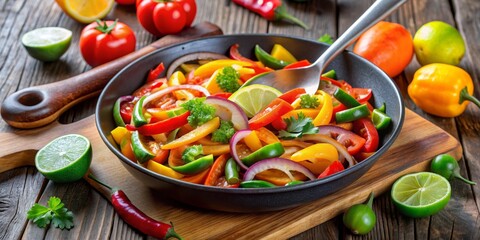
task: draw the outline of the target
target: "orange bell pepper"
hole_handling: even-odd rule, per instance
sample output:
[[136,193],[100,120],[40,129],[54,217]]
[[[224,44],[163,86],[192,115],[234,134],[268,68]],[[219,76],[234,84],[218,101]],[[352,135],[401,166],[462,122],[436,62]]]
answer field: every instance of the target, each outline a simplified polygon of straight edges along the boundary
[[199,140],[200,139],[206,136],[214,131],[218,128],[220,124],[220,120],[219,117],[216,117],[204,124],[196,128],[182,136],[166,144],[161,147],[163,149],[171,149],[179,147],[183,145],[187,145]]

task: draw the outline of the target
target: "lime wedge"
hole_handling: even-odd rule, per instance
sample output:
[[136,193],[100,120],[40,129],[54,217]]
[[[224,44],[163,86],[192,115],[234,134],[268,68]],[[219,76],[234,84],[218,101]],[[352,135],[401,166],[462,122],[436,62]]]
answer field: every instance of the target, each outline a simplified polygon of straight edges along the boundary
[[238,104],[246,113],[247,117],[251,118],[276,98],[282,94],[279,90],[269,86],[258,84],[254,84],[241,88],[230,96],[228,99]]
[[444,208],[450,200],[451,192],[451,187],[449,182],[443,176],[430,172],[421,172],[404,175],[393,184],[391,192],[391,197],[395,205],[400,212],[408,216],[416,218],[425,217],[435,214]]
[[49,62],[58,60],[68,49],[70,45],[72,37],[72,32],[68,29],[57,27],[46,27],[44,28],[40,28],[30,31],[23,35],[21,42],[26,49],[29,55],[41,61]]
[[56,182],[71,182],[76,181],[82,178],[88,170],[92,159],[92,148],[89,140],[83,136],[76,134],[71,134],[62,136],[53,140],[37,152],[35,159],[35,165],[38,171],[43,174],[46,178]]

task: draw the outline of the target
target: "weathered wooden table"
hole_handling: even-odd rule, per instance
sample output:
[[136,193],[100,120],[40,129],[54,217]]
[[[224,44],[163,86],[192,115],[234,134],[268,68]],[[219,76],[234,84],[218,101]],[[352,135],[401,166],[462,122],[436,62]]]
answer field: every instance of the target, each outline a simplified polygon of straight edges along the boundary
[[[70,184],[54,184],[47,180],[32,167],[23,167],[0,174],[0,239],[140,239],[146,237],[131,228],[120,219],[109,203],[83,180]],[[81,73],[90,69],[80,55],[78,47],[79,35],[84,26],[67,17],[52,0],[6,0],[0,2],[0,99],[4,99],[9,95],[23,88],[58,81]],[[397,213],[387,193],[375,198],[374,209],[378,219],[376,226],[371,233],[362,237],[351,235],[344,227],[340,216],[293,237],[293,239],[326,239],[349,238],[404,239],[480,239],[480,198],[478,186],[470,186],[456,180],[452,184],[452,199],[444,210],[431,217],[419,219],[406,218]],[[312,0],[307,3],[284,1],[288,11],[312,26],[308,31],[296,26],[285,23],[270,23],[227,0],[197,0],[198,10],[196,22],[209,21],[221,27],[225,34],[236,33],[276,33],[300,36],[311,39],[316,39],[325,33],[336,36],[343,32],[374,0],[353,1],[349,0]],[[475,82],[475,95],[479,98],[480,56],[480,5],[479,0],[415,0],[407,3],[386,20],[403,24],[413,34],[424,23],[434,20],[441,20],[456,26],[465,38],[467,45],[467,53],[460,65],[471,74]],[[463,115],[456,118],[439,118],[426,114],[415,106],[405,92],[414,72],[419,66],[414,58],[406,71],[395,79],[405,98],[406,106],[451,134],[461,142],[464,154],[460,163],[462,175],[480,183],[480,139],[480,110],[471,104]],[[46,26],[61,26],[72,30],[74,34],[71,48],[59,61],[52,63],[42,63],[29,57],[20,42],[21,35],[32,29]],[[75,227],[68,232],[52,228],[46,230],[38,228],[26,219],[26,211],[37,201],[44,202],[51,196],[59,196],[75,214]],[[115,6],[108,19],[116,18],[132,27],[136,31],[138,49],[154,41],[154,37],[143,30],[136,20],[134,7]],[[96,102],[95,97],[75,106],[60,117],[59,122],[73,122],[93,114]],[[0,124],[0,130],[11,128],[2,120]]]

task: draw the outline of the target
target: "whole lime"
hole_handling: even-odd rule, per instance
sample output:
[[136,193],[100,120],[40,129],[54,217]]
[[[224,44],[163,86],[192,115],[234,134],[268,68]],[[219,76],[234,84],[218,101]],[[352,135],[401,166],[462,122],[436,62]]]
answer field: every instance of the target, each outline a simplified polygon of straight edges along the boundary
[[463,38],[456,28],[442,21],[433,21],[425,24],[419,28],[415,34],[413,39],[415,55],[419,63],[423,66],[432,63],[443,63],[457,66],[463,58],[466,49]]

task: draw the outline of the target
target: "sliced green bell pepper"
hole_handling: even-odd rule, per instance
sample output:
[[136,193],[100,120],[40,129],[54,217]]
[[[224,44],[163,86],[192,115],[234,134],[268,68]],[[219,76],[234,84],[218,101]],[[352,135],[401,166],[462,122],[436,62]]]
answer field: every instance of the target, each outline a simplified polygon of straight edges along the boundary
[[143,107],[143,103],[146,97],[147,96],[142,96],[136,103],[133,110],[132,115],[132,122],[133,126],[138,127],[142,126],[148,123],[148,122],[144,114]]
[[239,167],[235,160],[232,158],[231,158],[227,160],[225,167],[225,178],[229,185],[230,184],[231,185],[236,184],[240,182],[239,173],[240,168]]
[[259,61],[263,63],[264,65],[274,69],[281,69],[285,67],[291,63],[281,60],[277,59],[264,50],[257,44],[254,51],[255,53],[255,55]]
[[387,128],[389,125],[391,121],[391,117],[388,116],[385,112],[385,104],[383,104],[380,108],[376,109],[373,110],[372,114],[371,119],[374,125],[377,130],[381,130]]
[[180,166],[171,166],[172,169],[180,173],[187,175],[193,175],[201,172],[213,165],[214,158],[212,154],[209,155],[205,156],[197,159],[193,161]]
[[268,188],[275,187],[277,186],[269,182],[261,180],[250,180],[248,181],[244,181],[240,183],[240,187],[243,188]]
[[357,106],[361,105],[354,97],[342,89],[341,88],[337,88],[333,94],[336,99],[343,104],[349,108],[357,107]]
[[138,162],[143,163],[155,157],[155,155],[151,150],[146,147],[142,140],[142,136],[140,135],[138,131],[133,131],[131,138],[132,149],[135,156]]
[[278,157],[282,155],[285,151],[284,147],[283,146],[280,142],[274,142],[276,143],[269,144],[264,146],[256,151],[241,159],[241,160],[246,166],[250,166],[256,162],[265,159]]
[[361,104],[359,106],[340,111],[335,114],[335,119],[337,123],[351,122],[352,121],[365,117],[369,116],[370,112],[366,104]]

